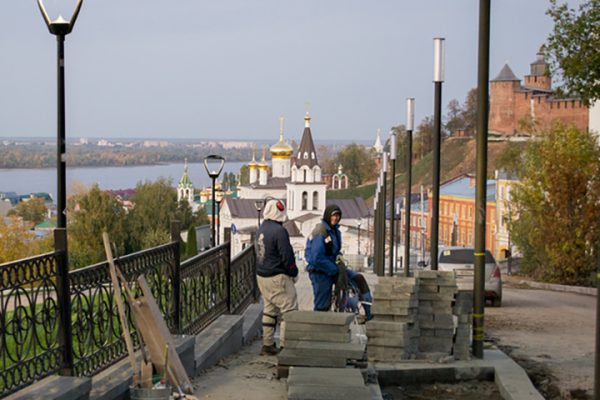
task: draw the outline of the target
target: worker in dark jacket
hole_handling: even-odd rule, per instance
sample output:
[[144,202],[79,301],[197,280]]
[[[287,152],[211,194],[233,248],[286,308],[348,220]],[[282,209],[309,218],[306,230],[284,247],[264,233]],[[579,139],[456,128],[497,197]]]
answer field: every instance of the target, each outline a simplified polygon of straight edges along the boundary
[[[264,209],[264,221],[257,231],[255,247],[256,251],[256,259],[257,281],[259,289],[263,298],[264,306],[262,321],[263,331],[263,345],[261,355],[273,355],[279,352],[274,340],[274,335],[278,318],[287,312],[298,309],[297,295],[294,283],[298,273],[293,250],[288,233],[282,224],[287,218],[284,204],[279,200],[269,200]],[[285,335],[285,322],[281,320],[280,331],[280,346],[284,347]]]
[[336,259],[341,250],[341,235],[338,225],[342,216],[341,209],[336,205],[331,205],[326,207],[322,221],[316,225],[308,239],[305,250],[305,259],[308,264],[307,269],[313,287],[314,307],[314,311],[329,311],[331,306],[332,288],[338,272],[338,267],[336,263]]
[[305,250],[305,259],[308,264],[307,268],[313,289],[314,305],[314,311],[330,311],[331,305],[333,283],[341,280],[352,281],[358,290],[358,298],[350,308],[356,310],[358,301],[361,300],[367,321],[372,318],[371,311],[372,298],[369,287],[363,275],[348,268],[340,261],[342,243],[339,223],[342,217],[341,209],[333,203],[325,209],[322,221],[316,225],[308,239]]

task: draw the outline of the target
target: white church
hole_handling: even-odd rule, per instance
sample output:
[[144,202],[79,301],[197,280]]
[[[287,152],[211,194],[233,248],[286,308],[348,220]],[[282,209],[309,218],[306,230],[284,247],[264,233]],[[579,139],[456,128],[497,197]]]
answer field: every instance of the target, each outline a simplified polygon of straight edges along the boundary
[[308,111],[304,117],[305,125],[301,141],[297,151],[284,141],[283,132],[283,119],[281,119],[279,141],[270,147],[271,165],[267,162],[264,148],[261,160],[257,162],[255,155],[249,164],[249,185],[239,187],[238,198],[225,198],[219,213],[221,238],[230,238],[232,254],[236,254],[252,243],[260,219],[261,223],[265,199],[275,198],[285,201],[289,220],[284,225],[288,232],[294,250],[298,256],[302,257],[307,238],[316,224],[320,222],[326,206],[335,202],[341,209],[343,216],[340,224],[343,240],[342,252],[347,255],[354,254],[367,255],[369,244],[367,230],[372,223],[366,203],[362,198],[327,200],[327,185],[322,178],[322,170],[319,163],[311,131],[311,118]]

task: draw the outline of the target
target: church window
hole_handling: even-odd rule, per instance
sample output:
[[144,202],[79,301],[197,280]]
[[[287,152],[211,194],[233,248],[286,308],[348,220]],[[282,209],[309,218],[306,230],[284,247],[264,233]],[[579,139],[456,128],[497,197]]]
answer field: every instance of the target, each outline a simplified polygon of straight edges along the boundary
[[307,210],[308,206],[307,207],[308,195],[306,191],[305,190],[302,194],[302,210]]
[[311,159],[315,159],[315,153],[313,152],[311,152]]
[[318,200],[319,200],[318,196],[318,192],[316,191],[314,191],[313,194],[313,202],[312,206],[313,210],[317,210],[318,208]]
[[304,154],[304,159],[308,159],[308,154],[306,151]]

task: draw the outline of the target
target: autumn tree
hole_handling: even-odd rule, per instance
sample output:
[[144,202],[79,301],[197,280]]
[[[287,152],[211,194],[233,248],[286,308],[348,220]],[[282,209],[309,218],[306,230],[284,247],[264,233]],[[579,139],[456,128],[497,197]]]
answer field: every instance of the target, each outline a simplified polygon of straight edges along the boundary
[[195,226],[190,226],[188,230],[186,248],[186,256],[189,258],[194,256],[197,255],[198,251],[197,245],[196,230]]
[[69,261],[72,268],[79,268],[99,262],[106,259],[102,239],[102,233],[106,231],[109,235],[111,241],[115,243],[119,254],[125,254],[125,243],[128,236],[125,221],[126,212],[117,198],[102,190],[96,184],[86,193],[77,197],[72,197],[69,202],[72,206],[69,210],[68,240],[69,246]]
[[352,144],[345,146],[336,156],[334,160],[336,165],[342,165],[344,173],[347,174],[350,186],[357,186],[374,177],[375,172],[374,155],[372,151],[364,146],[353,143]]
[[170,240],[170,222],[175,219],[176,211],[178,206],[176,189],[171,185],[171,180],[160,178],[153,182],[147,181],[136,184],[136,194],[131,198],[135,208],[128,214],[128,228],[130,233],[128,244],[128,251],[137,251],[148,247],[148,244],[152,243],[161,244],[156,242],[165,239],[164,244]]
[[554,20],[554,28],[547,40],[547,51],[552,72],[564,85],[564,92],[571,93],[580,97],[587,106],[596,100],[600,99],[600,48],[600,0],[588,0],[579,5],[578,10],[570,9],[567,4],[558,4],[557,0],[551,0],[551,8],[546,12]]
[[18,217],[10,217],[6,222],[4,218],[0,218],[0,264],[13,261],[31,256],[36,254],[36,252],[31,246],[34,242],[35,234],[26,226],[22,222]]
[[519,164],[520,183],[516,183],[511,193],[511,207],[513,215],[508,220],[512,240],[523,254],[522,270],[536,278],[544,281],[578,285],[591,283],[597,260],[600,242],[600,150],[595,138],[587,132],[582,132],[573,127],[566,127],[558,124],[540,135],[539,140],[528,142]]
[[44,199],[40,198],[32,198],[25,201],[23,201],[17,204],[14,209],[11,210],[8,215],[15,215],[22,218],[24,220],[32,223],[34,226],[45,220],[47,215],[47,209],[45,205]]
[[434,129],[433,118],[430,116],[426,116],[417,127],[415,134],[413,146],[413,151],[416,157],[419,159],[423,158],[425,155],[432,151],[433,147],[433,139]]

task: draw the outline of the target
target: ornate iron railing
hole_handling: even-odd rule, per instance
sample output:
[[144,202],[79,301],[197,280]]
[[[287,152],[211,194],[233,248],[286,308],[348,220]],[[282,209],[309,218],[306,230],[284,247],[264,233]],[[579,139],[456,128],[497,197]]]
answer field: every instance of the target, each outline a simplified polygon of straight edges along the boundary
[[230,254],[229,242],[218,247],[212,248],[185,261],[181,265],[181,302],[182,332],[188,334],[196,334],[218,317],[228,311],[228,277]]
[[63,253],[51,253],[0,265],[0,396],[17,390],[40,378],[58,371],[61,367],[64,347],[59,344],[59,323],[60,307],[57,297],[57,282],[59,259]]
[[[126,349],[123,338],[107,262],[97,264],[70,272],[71,309],[74,362],[74,374],[90,376],[116,362],[126,355]],[[175,242],[131,254],[117,259],[116,263],[132,286],[135,286],[135,281],[140,274],[145,276],[167,324],[172,331],[177,332],[175,324],[176,318],[175,312],[176,296],[174,292],[174,271],[178,256],[179,248],[178,243]],[[130,321],[131,334],[135,344],[139,341]]]
[[258,293],[256,281],[256,259],[253,245],[246,248],[231,261],[230,286],[230,309],[232,313],[236,314],[241,312],[254,300],[258,299]]
[[[67,273],[64,250],[57,251],[40,256],[0,265],[0,398],[30,384],[35,380],[57,372],[68,375],[91,376],[122,359],[126,354],[113,289],[106,261]],[[253,247],[247,248],[231,261],[229,242],[211,249],[180,264],[179,242],[170,243],[118,258],[115,261],[137,294],[136,278],[143,274],[148,283],[171,332],[176,333],[196,334],[219,316],[228,312],[240,313],[257,295]],[[65,237],[64,231],[54,239],[62,244],[56,248],[64,249]],[[137,333],[130,322],[132,340],[138,345]]]

